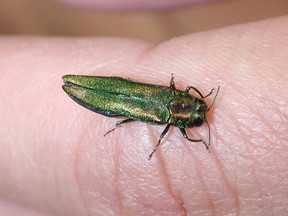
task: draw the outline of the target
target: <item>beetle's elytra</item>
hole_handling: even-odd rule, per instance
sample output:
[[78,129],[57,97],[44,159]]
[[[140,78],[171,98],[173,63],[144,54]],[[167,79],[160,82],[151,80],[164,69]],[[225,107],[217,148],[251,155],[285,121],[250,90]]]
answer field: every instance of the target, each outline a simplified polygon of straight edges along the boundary
[[[207,120],[206,115],[213,105],[218,94],[220,88],[219,86],[211,106],[209,108],[203,99],[211,95],[214,89],[212,89],[208,95],[203,96],[198,89],[192,86],[188,86],[184,92],[175,88],[174,77],[171,77],[170,86],[165,86],[155,85],[137,82],[129,79],[118,77],[85,76],[79,75],[64,75],[62,78],[64,82],[63,89],[74,101],[88,109],[103,115],[110,117],[126,118],[116,123],[116,127],[105,134],[105,135],[117,128],[122,124],[138,120],[152,124],[167,124],[159,139],[157,145],[149,156],[150,159],[160,144],[162,139],[168,131],[171,125],[179,128],[184,138],[192,142],[203,142],[207,150],[209,150],[210,140],[210,128]],[[208,146],[202,139],[190,139],[186,133],[185,128],[200,127],[205,122],[207,123],[209,131],[209,142]],[[189,94],[191,89],[197,92],[201,99]]]

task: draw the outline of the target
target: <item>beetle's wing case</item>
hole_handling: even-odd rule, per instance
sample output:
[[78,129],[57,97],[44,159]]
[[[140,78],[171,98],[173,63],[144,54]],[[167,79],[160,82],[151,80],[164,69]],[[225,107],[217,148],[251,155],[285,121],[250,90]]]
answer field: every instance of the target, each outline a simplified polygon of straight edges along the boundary
[[81,105],[91,110],[107,116],[116,117],[120,117],[124,116],[146,122],[158,124],[163,124],[167,123],[170,116],[168,106],[170,101],[173,99],[174,95],[173,90],[166,86],[160,86],[136,82],[132,80],[119,77],[106,77],[92,76],[70,75],[65,75],[63,79],[65,83],[63,86],[64,91],[74,100]]

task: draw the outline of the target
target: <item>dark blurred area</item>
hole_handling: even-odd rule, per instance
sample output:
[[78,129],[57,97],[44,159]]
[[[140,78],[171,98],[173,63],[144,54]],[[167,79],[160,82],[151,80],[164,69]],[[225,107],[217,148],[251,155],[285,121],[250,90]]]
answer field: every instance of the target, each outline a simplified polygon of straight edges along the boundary
[[51,0],[0,0],[0,34],[50,35],[61,36],[106,36],[129,37],[147,40],[154,42],[160,42],[173,37],[195,32],[205,30],[221,27],[228,25],[241,23],[284,15],[288,13],[288,0],[246,0],[224,1],[215,2],[210,4],[195,5],[171,11],[137,12],[123,12],[119,13],[111,12],[100,12],[82,8],[78,8],[59,3]]

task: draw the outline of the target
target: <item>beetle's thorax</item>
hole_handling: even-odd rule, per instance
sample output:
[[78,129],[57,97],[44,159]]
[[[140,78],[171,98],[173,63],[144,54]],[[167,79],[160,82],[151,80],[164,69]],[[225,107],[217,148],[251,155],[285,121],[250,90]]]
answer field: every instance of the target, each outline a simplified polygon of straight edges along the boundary
[[176,90],[174,98],[170,101],[169,105],[170,115],[169,124],[176,126],[180,128],[195,127],[200,126],[204,123],[206,119],[207,107],[206,103],[201,99],[194,97],[189,94],[185,92]]

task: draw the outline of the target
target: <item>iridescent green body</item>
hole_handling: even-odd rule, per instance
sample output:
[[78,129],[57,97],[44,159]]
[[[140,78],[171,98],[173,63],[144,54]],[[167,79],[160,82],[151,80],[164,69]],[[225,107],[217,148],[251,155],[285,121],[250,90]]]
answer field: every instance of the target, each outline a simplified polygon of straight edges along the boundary
[[[93,111],[109,117],[122,117],[127,119],[118,122],[116,126],[129,122],[137,120],[153,124],[168,124],[160,137],[157,147],[162,139],[169,129],[170,125],[179,127],[184,137],[193,142],[203,142],[201,139],[193,140],[187,137],[184,128],[188,128],[201,126],[206,120],[206,114],[210,108],[208,109],[206,104],[203,99],[212,93],[212,91],[205,97],[195,88],[190,85],[185,91],[177,90],[172,77],[170,82],[170,86],[165,86],[155,85],[137,82],[132,80],[119,77],[81,76],[83,75],[66,75],[62,77],[64,81],[63,89],[71,98],[79,104]],[[202,99],[193,96],[188,93],[190,89],[194,89],[201,97]],[[150,154],[150,159],[156,149]],[[207,149],[209,146],[204,143]]]

